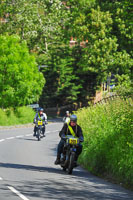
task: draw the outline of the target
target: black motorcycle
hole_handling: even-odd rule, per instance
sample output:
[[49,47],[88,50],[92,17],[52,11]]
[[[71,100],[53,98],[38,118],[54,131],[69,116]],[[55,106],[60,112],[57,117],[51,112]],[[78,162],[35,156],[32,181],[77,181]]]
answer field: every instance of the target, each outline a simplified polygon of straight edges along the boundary
[[39,119],[36,123],[36,127],[37,131],[36,132],[36,136],[38,140],[39,142],[43,136],[44,138],[45,130],[44,132],[45,128],[45,122],[40,120]]
[[63,153],[61,155],[61,162],[60,164],[64,171],[66,171],[67,169],[68,173],[68,174],[72,174],[73,168],[77,166],[76,163],[75,159],[76,155],[77,147],[79,143],[79,139],[74,137],[70,135],[63,138],[66,141],[64,146],[63,149]]

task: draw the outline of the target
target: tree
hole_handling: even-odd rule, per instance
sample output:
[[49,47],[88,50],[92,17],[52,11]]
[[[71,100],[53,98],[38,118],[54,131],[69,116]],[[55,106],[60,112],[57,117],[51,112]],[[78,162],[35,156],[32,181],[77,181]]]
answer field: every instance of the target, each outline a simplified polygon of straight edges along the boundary
[[[89,97],[94,96],[96,88],[100,86],[102,82],[107,80],[107,76],[111,73],[116,74],[126,74],[130,75],[132,63],[131,54],[131,4],[126,0],[102,0],[104,1],[96,0],[63,0],[56,0],[52,1],[46,0],[28,0],[11,1],[7,0],[8,1],[1,1],[0,8],[1,18],[6,18],[6,23],[1,23],[0,33],[8,32],[10,34],[17,33],[22,40],[26,40],[30,51],[35,53],[36,59],[38,65],[47,65],[48,67],[42,70],[46,79],[46,83],[40,100],[40,104],[45,101],[45,105],[54,106],[58,104],[62,105],[79,101],[88,103]],[[70,43],[69,42],[72,36],[76,42],[75,46],[70,49],[69,47]],[[83,47],[80,43],[84,43]]]
[[[107,77],[110,72],[117,74],[130,74],[131,71],[132,61],[130,54],[126,52],[126,46],[120,49],[119,39],[114,32],[114,18],[112,17],[111,10],[102,10],[97,4],[102,5],[106,2],[103,0],[103,4],[98,1],[88,1],[84,0],[82,5],[80,1],[76,4],[75,0],[71,1],[67,1],[71,11],[72,21],[73,26],[69,26],[68,31],[72,33],[76,40],[78,46],[83,41],[85,42],[85,46],[82,49],[80,53],[80,59],[77,64],[78,69],[83,76],[88,74],[88,78],[91,73],[95,73],[96,77],[95,81],[97,82],[97,86],[101,84]],[[87,82],[86,81],[86,85],[91,83]],[[86,96],[88,92],[86,89]],[[125,4],[122,3],[121,6]]]
[[117,38],[117,43],[119,44],[118,49],[119,51],[123,51],[124,50],[131,55],[132,55],[132,47],[133,43],[132,40],[133,36],[132,19],[132,2],[128,0],[105,0],[103,1],[97,0],[98,5],[100,5],[101,10],[104,11],[109,11],[111,15],[113,20],[112,29],[112,34],[116,36]]
[[[48,67],[44,68],[42,71],[44,72],[46,79],[46,84],[44,88],[43,93],[40,99],[40,104],[42,104],[46,106],[53,106],[70,104],[74,102],[77,102],[79,91],[79,89],[83,86],[81,86],[79,78],[75,72],[74,64],[75,60],[72,54],[73,54],[72,49],[68,46],[60,47],[62,46],[59,47],[54,49],[53,46],[50,52],[50,57],[47,62]],[[80,84],[75,84],[78,82]]]
[[42,73],[38,72],[37,64],[36,64],[34,56],[30,55],[25,41],[21,42],[19,37],[14,35],[12,36],[5,35],[7,36],[0,36],[0,90],[0,107],[6,108],[9,107],[14,107],[24,105],[35,102],[38,100],[45,82]]
[[44,53],[46,54],[50,46],[56,43],[57,43],[59,37],[61,37],[60,33],[64,23],[67,18],[66,15],[67,15],[67,11],[64,6],[61,2],[60,0],[53,1],[45,0],[28,0],[30,1],[22,0],[18,0],[14,1],[6,0],[7,1],[2,1],[0,5],[0,17],[6,20],[6,23],[1,23],[0,26],[0,33],[2,34],[6,32],[11,35],[17,33],[20,37],[22,40],[26,40],[28,45],[29,49],[35,52],[40,54]]

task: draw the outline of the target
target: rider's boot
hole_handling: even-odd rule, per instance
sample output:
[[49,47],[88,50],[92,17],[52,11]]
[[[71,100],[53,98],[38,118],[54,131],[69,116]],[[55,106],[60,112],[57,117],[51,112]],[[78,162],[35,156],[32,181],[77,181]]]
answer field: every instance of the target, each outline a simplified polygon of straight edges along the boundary
[[77,163],[78,157],[77,153],[75,156],[74,167],[77,167],[78,165]]
[[36,133],[35,130],[33,136],[36,136]]
[[46,137],[45,132],[43,132],[43,137]]
[[60,155],[57,155],[57,157],[54,164],[56,165],[60,164]]

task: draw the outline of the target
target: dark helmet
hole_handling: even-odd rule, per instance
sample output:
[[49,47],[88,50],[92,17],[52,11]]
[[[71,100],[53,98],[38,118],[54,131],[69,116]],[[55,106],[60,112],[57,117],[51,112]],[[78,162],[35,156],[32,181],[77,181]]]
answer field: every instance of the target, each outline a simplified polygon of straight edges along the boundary
[[73,115],[70,116],[70,121],[77,122],[77,116],[73,114]]
[[39,108],[38,111],[39,112],[43,112],[45,110],[43,108]]

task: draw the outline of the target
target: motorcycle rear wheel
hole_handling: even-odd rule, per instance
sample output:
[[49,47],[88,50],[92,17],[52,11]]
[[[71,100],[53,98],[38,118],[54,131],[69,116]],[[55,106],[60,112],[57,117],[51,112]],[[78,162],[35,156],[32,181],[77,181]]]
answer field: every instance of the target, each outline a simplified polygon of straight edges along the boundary
[[75,152],[72,152],[70,156],[69,164],[68,169],[68,174],[72,174],[73,169],[74,165],[75,157]]

